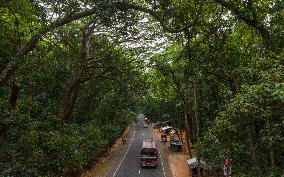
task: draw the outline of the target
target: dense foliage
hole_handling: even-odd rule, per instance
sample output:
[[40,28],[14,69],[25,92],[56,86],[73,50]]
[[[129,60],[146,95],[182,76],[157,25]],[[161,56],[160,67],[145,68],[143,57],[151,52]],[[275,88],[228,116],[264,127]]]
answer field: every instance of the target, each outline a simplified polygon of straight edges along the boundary
[[[151,66],[153,67],[151,81],[153,85],[149,91],[149,97],[145,101],[145,112],[157,119],[172,119],[174,123],[184,115],[185,129],[191,144],[196,151],[191,154],[206,159],[213,170],[222,175],[223,162],[226,157],[233,159],[233,172],[240,176],[279,176],[283,174],[284,154],[283,147],[284,141],[283,136],[284,132],[283,111],[284,106],[283,97],[283,30],[280,26],[283,20],[283,9],[283,4],[279,1],[259,1],[255,2],[245,1],[239,4],[232,1],[216,1],[216,4],[208,4],[197,1],[164,1],[160,5],[161,14],[171,22],[172,27],[179,27],[193,23],[189,28],[179,35],[175,36],[174,43],[167,48],[162,54],[157,54],[150,59]],[[153,105],[161,108],[153,110]]]
[[[135,59],[133,52],[129,52],[115,44],[112,40],[105,35],[93,32],[100,29],[106,21],[103,16],[96,18],[85,18],[80,21],[72,22],[67,25],[45,33],[30,52],[16,57],[21,57],[12,77],[0,88],[1,145],[0,150],[0,176],[68,176],[76,174],[86,167],[88,163],[95,160],[110,147],[123,132],[127,125],[133,122],[136,118],[133,105],[141,96],[145,87],[143,76],[139,68],[143,67],[143,63]],[[22,47],[32,45],[29,40],[39,31],[54,21],[53,16],[60,16],[71,12],[80,2],[70,1],[70,4],[56,4],[56,1],[44,4],[39,1],[26,1],[8,1],[1,5],[0,9],[1,37],[0,47],[1,71],[8,67]],[[113,13],[111,12],[100,11],[104,13]],[[58,6],[62,11],[58,12]]]
[[136,118],[134,111],[143,111],[147,117],[154,121],[169,119],[178,127],[185,128],[189,148],[194,149],[190,154],[205,158],[214,172],[221,173],[223,161],[226,156],[234,160],[233,172],[239,176],[280,176],[284,168],[283,136],[284,124],[283,60],[284,56],[284,33],[283,28],[284,14],[282,1],[254,0],[237,1],[229,0],[162,0],[128,1],[74,0],[70,1],[14,0],[0,1],[0,73],[0,176],[68,176],[80,172],[90,161],[95,160],[117,139],[128,124]]

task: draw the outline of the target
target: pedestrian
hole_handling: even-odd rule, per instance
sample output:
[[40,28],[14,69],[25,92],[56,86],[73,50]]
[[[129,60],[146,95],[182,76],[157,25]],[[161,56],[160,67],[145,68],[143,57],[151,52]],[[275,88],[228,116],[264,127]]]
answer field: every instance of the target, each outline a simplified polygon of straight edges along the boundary
[[125,137],[122,137],[122,143],[125,144],[126,144],[126,140]]
[[197,168],[194,168],[190,171],[192,171],[192,177],[197,177]]

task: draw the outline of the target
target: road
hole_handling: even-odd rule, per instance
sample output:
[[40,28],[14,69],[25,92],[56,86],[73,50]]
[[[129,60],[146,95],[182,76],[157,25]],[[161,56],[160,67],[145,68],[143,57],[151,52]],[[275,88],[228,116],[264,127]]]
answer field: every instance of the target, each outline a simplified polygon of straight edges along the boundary
[[114,177],[172,177],[170,170],[169,165],[165,157],[164,147],[157,139],[156,142],[159,153],[158,165],[156,169],[146,168],[141,168],[139,161],[139,157],[142,145],[143,139],[154,138],[154,136],[150,128],[143,128],[143,121],[139,115],[138,117],[138,122],[134,125],[133,130],[128,139],[127,146],[124,151],[120,153],[120,158],[117,159],[116,167],[112,170],[109,171],[107,176]]

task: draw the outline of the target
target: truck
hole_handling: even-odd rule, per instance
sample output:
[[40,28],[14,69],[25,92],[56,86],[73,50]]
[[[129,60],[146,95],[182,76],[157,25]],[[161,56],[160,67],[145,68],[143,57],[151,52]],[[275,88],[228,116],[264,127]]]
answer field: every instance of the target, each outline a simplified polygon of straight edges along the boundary
[[143,140],[142,148],[140,154],[140,159],[141,167],[151,167],[155,168],[157,167],[158,159],[158,152],[156,147],[155,140],[153,139],[147,139]]

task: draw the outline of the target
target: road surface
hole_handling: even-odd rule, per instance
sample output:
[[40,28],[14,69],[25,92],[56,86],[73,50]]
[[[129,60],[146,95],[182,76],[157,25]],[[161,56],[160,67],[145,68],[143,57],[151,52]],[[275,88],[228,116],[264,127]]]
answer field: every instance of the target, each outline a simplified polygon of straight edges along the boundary
[[165,146],[158,141],[160,140],[156,140],[156,144],[159,152],[158,165],[156,169],[150,168],[141,168],[139,158],[140,153],[142,145],[142,142],[144,139],[151,138],[155,139],[153,134],[149,128],[144,128],[143,124],[144,124],[142,116],[138,116],[138,123],[134,124],[128,138],[127,137],[127,142],[122,148],[111,154],[111,156],[107,159],[102,168],[105,168],[99,173],[92,173],[91,177],[92,176],[101,177],[172,177],[170,169],[165,154]]

